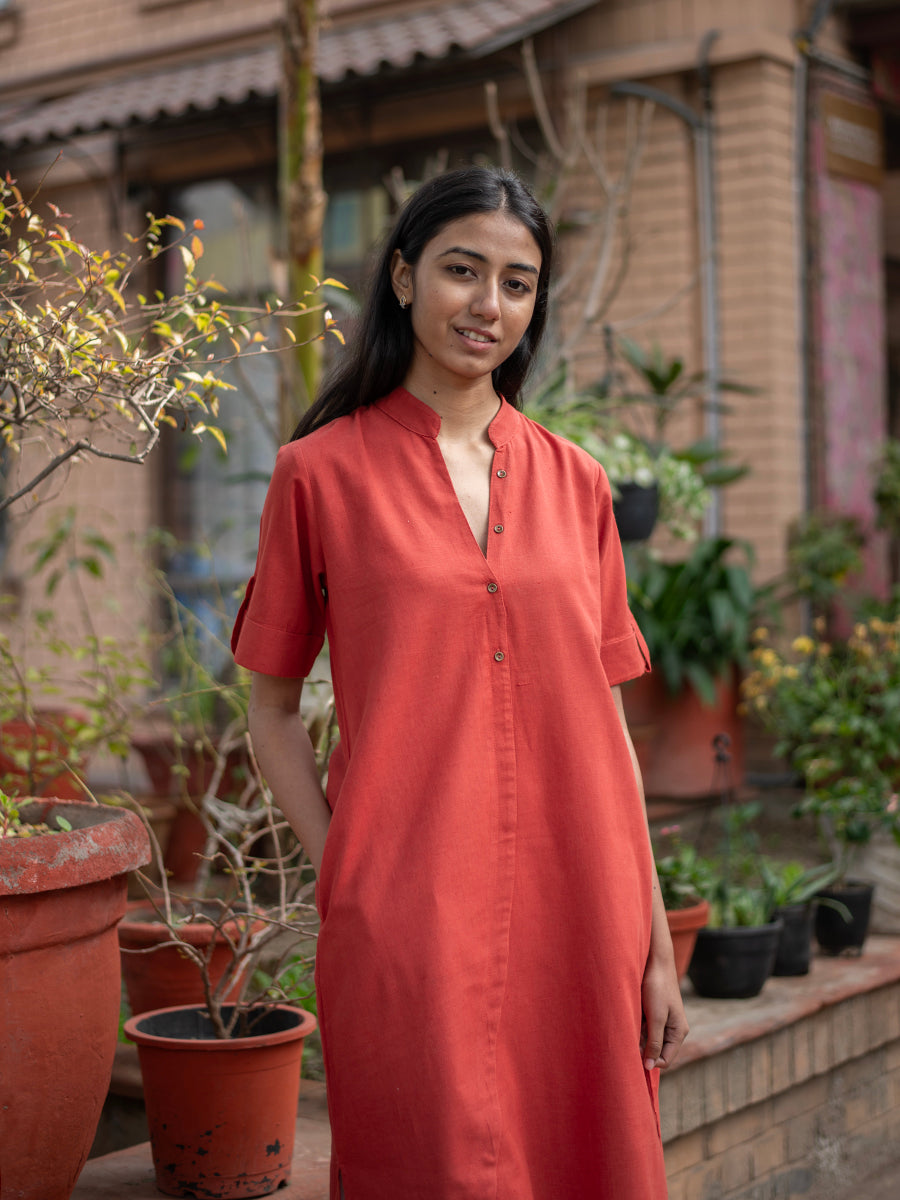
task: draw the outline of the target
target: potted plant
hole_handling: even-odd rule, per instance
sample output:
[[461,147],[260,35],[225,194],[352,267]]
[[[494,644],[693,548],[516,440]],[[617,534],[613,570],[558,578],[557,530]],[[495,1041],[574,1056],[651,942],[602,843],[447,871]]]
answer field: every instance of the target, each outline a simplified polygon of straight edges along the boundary
[[[276,301],[251,312],[222,305],[219,287],[199,281],[195,270],[204,250],[196,230],[175,219],[150,217],[143,235],[121,251],[93,251],[71,235],[67,215],[38,195],[26,197],[9,176],[0,182],[0,376],[0,423],[7,460],[0,514],[22,501],[33,511],[53,474],[88,460],[142,464],[153,451],[167,423],[225,443],[215,423],[224,362],[270,349],[253,325],[316,310],[303,301],[289,310]],[[66,1200],[88,1151],[112,1067],[120,1000],[119,957],[115,926],[125,907],[126,872],[149,858],[144,829],[133,813],[96,804],[12,801],[5,797],[4,836],[0,842],[0,892],[10,917],[0,935],[2,1028],[17,1031],[1,1045],[3,1092],[0,1099],[3,1192],[22,1200]],[[137,277],[167,252],[180,255],[185,268],[184,285],[167,296],[139,291]],[[16,665],[2,687],[4,703],[24,681],[33,695],[41,693],[20,655],[21,630],[10,630],[7,607],[0,642],[5,663]],[[102,662],[106,639],[57,648],[82,681],[100,654],[100,670],[116,665]],[[94,736],[93,713],[77,696],[88,720],[64,731],[67,773]],[[214,340],[229,337],[222,356],[210,353]],[[105,697],[115,702],[123,692],[120,681]],[[94,575],[98,560],[88,556],[84,567]],[[58,752],[37,742],[37,756]],[[52,830],[58,815],[72,828]],[[4,722],[22,715],[21,710],[3,713]]]
[[602,464],[610,482],[620,539],[624,542],[639,542],[651,537],[658,520],[672,536],[683,540],[695,537],[698,523],[711,499],[710,485],[702,471],[712,454],[699,444],[677,453],[662,442],[652,444],[618,419],[606,382],[600,381],[576,390],[565,367],[560,366],[531,397],[526,414],[555,433],[574,441]]
[[[186,921],[166,881],[147,890],[167,935],[141,954],[156,955],[175,948],[194,969],[203,993],[202,1003],[163,1008],[130,1017],[124,1031],[138,1046],[157,1185],[166,1194],[223,1197],[270,1194],[290,1178],[303,1039],[316,1028],[313,1013],[284,1002],[291,995],[281,983],[296,984],[298,945],[307,947],[307,979],[317,924],[312,873],[257,770],[248,737],[236,721],[229,737],[243,739],[253,775],[238,803],[219,800],[214,791],[233,745],[227,735],[217,749],[216,773],[203,800],[201,813],[208,840],[198,881],[206,900]],[[320,770],[325,773],[335,736],[333,704],[316,746]],[[197,943],[195,931],[205,923],[211,936],[204,946]],[[215,963],[211,949],[225,945],[225,965]],[[250,1065],[258,1053],[261,1066]]]
[[110,1081],[116,1044],[121,986],[116,926],[125,911],[127,872],[150,861],[150,848],[143,826],[134,814],[93,803],[16,799],[0,792],[0,902],[5,918],[0,924],[0,1025],[7,1032],[0,1041],[0,1136],[3,1194],[21,1200],[66,1200],[88,1156]]
[[716,791],[711,746],[716,734],[725,733],[731,742],[731,770],[736,781],[742,777],[743,765],[738,669],[747,660],[757,594],[750,577],[751,551],[747,544],[724,538],[699,539],[686,558],[669,562],[649,551],[627,557],[629,603],[649,649],[654,672],[623,686],[623,700],[648,796],[699,797]]
[[[809,868],[797,860],[783,862],[762,858],[759,865],[763,884],[768,897],[771,915],[782,920],[782,929],[772,974],[778,976],[795,976],[808,974],[810,966],[813,924],[817,903],[822,892],[836,881],[839,869],[833,864],[827,863]],[[848,911],[831,899],[824,901],[842,915]]]
[[701,897],[701,879],[703,864],[695,849],[681,838],[679,825],[661,828],[659,835],[664,841],[665,850],[657,849],[655,856],[656,867],[675,956],[676,970],[679,980],[686,974],[693,952],[699,930],[706,925],[709,914],[709,902]]
[[223,763],[219,753],[226,728],[246,730],[249,676],[235,665],[221,634],[231,623],[223,596],[205,605],[203,620],[177,596],[164,572],[156,572],[155,583],[167,615],[167,625],[158,654],[162,682],[146,706],[146,716],[132,737],[132,745],[142,758],[155,795],[177,805],[163,861],[171,879],[188,885],[196,876],[207,835],[199,812],[215,775],[215,795],[224,800],[238,801],[243,790],[253,783],[244,738],[228,735],[229,751]]
[[850,922],[830,908],[820,906],[816,919],[816,936],[825,952],[860,951],[865,940],[872,897],[871,884],[853,876],[861,852],[879,832],[900,840],[897,793],[900,788],[900,725],[896,717],[897,696],[900,691],[900,619],[888,622],[876,617],[856,624],[850,638],[826,640],[824,619],[816,620],[813,636],[800,635],[786,651],[774,645],[766,630],[759,630],[753,655],[754,669],[743,684],[746,707],[777,735],[775,753],[784,756],[804,783],[804,795],[797,807],[797,816],[811,815],[837,872],[836,885],[829,891],[854,914]]
[[863,569],[863,550],[866,540],[859,519],[854,516],[818,510],[806,514],[791,525],[788,534],[785,600],[799,599],[808,602],[813,613],[824,618],[828,616],[836,600],[846,596],[848,579],[859,575]]
[[688,976],[699,995],[714,998],[747,998],[758,995],[772,971],[782,927],[781,919],[772,917],[770,901],[760,877],[758,841],[751,827],[760,807],[754,804],[733,806],[733,788],[723,789],[723,803],[719,811],[723,826],[722,852],[714,856],[697,859],[695,866],[696,888],[710,906],[707,925],[698,932],[695,948],[688,970]]

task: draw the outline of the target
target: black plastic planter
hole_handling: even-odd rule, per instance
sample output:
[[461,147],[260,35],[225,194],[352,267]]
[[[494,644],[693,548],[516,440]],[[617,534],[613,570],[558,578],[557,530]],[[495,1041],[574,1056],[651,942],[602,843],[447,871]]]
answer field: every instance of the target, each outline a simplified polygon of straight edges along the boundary
[[873,884],[857,880],[848,880],[845,884],[824,890],[819,893],[819,899],[830,899],[845,905],[850,914],[849,921],[844,913],[828,905],[820,903],[817,908],[815,922],[816,939],[823,953],[833,956],[844,954],[860,955],[867,936],[874,888]]
[[647,540],[652,533],[658,516],[659,504],[659,489],[656,483],[646,486],[633,483],[621,483],[617,485],[620,496],[613,502],[613,511],[621,542],[637,542]]
[[782,928],[782,921],[777,919],[764,926],[700,929],[688,973],[688,977],[699,995],[709,998],[748,998],[759,994],[772,971]]
[[772,974],[776,976],[798,976],[808,974],[810,967],[814,912],[814,905],[809,903],[801,903],[788,905],[777,909],[775,915],[781,919],[783,923]]

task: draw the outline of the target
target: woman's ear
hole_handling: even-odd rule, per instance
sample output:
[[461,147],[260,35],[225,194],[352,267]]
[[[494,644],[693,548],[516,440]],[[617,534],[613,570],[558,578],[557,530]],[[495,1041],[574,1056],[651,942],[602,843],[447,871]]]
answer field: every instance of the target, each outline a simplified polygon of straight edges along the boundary
[[393,289],[399,301],[405,301],[404,307],[412,302],[412,269],[404,260],[399,249],[396,249],[392,256],[390,272]]

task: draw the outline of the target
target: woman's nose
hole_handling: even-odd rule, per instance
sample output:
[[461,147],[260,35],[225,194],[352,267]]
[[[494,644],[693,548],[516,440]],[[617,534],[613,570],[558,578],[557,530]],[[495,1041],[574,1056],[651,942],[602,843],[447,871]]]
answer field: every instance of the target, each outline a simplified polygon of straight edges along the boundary
[[493,319],[498,318],[500,314],[499,293],[499,282],[495,280],[485,280],[482,287],[478,291],[473,301],[472,306],[473,315],[477,315]]

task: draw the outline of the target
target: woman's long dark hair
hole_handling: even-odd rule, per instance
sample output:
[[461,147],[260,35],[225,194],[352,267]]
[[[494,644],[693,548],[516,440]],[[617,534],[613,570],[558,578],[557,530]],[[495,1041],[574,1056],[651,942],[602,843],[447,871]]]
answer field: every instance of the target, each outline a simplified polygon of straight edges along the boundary
[[490,167],[468,167],[441,174],[421,186],[404,205],[376,260],[368,295],[351,348],[324,385],[316,401],[302,417],[290,440],[295,440],[342,415],[373,403],[399,386],[407,374],[413,354],[413,340],[409,312],[400,308],[391,282],[391,262],[397,249],[406,263],[414,267],[427,243],[449,222],[474,214],[502,211],[519,220],[533,236],[542,255],[534,310],[529,326],[513,353],[493,372],[494,389],[516,407],[522,407],[520,394],[545,328],[554,237],[549,219],[524,183],[512,172]]

